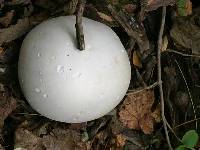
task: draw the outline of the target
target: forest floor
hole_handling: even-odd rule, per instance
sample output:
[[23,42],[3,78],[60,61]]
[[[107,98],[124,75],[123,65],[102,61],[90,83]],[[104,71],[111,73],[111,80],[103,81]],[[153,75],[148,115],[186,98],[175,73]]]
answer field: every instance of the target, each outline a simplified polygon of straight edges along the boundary
[[131,82],[126,95],[120,104],[108,114],[101,118],[88,122],[76,124],[63,123],[51,120],[42,116],[32,109],[24,97],[19,85],[17,71],[18,58],[22,42],[26,35],[30,30],[43,21],[53,17],[76,14],[77,10],[78,0],[0,0],[0,150],[45,150],[142,150],[146,149],[150,150],[175,148],[179,146],[178,150],[184,150],[186,147],[198,149],[199,145],[198,136],[200,129],[199,119],[200,115],[200,2],[193,0],[109,0],[99,0],[87,1],[84,10],[83,16],[105,24],[112,28],[118,35],[127,51],[131,64],[132,69]]

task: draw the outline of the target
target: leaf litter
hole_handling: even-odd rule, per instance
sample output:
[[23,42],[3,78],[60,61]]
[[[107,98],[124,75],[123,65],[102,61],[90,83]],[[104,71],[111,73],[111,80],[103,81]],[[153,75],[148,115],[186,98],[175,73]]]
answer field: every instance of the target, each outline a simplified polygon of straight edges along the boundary
[[[191,103],[183,76],[188,84],[197,111],[197,116],[200,116],[199,104],[200,90],[200,86],[199,43],[200,11],[198,3],[191,0],[167,0],[163,1],[159,0],[151,1],[153,0],[129,1],[130,0],[87,1],[84,16],[103,23],[113,28],[120,38],[128,51],[130,60],[132,67],[132,80],[127,94],[122,101],[113,112],[101,118],[86,123],[74,124],[59,123],[43,117],[30,108],[20,90],[17,78],[17,59],[22,40],[27,33],[36,25],[49,18],[64,15],[74,14],[78,0],[72,0],[64,1],[58,0],[54,1],[40,0],[33,1],[27,0],[12,0],[8,1],[0,0],[0,89],[0,149],[9,149],[22,150],[26,149],[37,150],[47,149],[92,150],[111,149],[115,150],[130,149],[167,149],[168,147],[163,133],[161,113],[160,98],[156,86],[151,86],[152,83],[156,83],[157,79],[156,67],[157,61],[156,55],[157,35],[159,29],[160,15],[160,7],[167,6],[168,14],[163,38],[162,53],[162,68],[166,119],[171,126],[175,128],[175,135],[181,137],[188,129],[194,129],[194,121],[187,124],[187,121],[194,119]],[[108,8],[109,3],[115,11],[111,12]],[[173,146],[177,146],[178,141],[172,140]],[[170,135],[170,139],[175,139],[173,135]]]
[[146,134],[151,134],[154,130],[153,126],[155,121],[159,121],[161,120],[157,118],[160,118],[160,110],[158,109],[154,110],[157,112],[152,112],[152,106],[154,102],[154,91],[150,90],[146,90],[135,94],[131,94],[127,96],[122,105],[119,111],[119,118],[122,123],[129,128],[132,129],[140,130],[140,129]]

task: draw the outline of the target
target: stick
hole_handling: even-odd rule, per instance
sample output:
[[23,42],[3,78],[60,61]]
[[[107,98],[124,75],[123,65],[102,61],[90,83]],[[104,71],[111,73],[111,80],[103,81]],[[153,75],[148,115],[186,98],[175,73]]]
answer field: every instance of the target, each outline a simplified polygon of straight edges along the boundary
[[157,55],[157,59],[158,63],[157,61],[158,73],[158,82],[160,95],[161,105],[161,114],[163,122],[163,124],[165,132],[167,142],[170,150],[173,150],[171,145],[170,138],[169,139],[167,124],[165,116],[164,99],[162,83],[161,65],[161,54],[162,42],[162,38],[164,29],[165,21],[166,11],[166,7],[164,6],[162,10],[162,17],[160,29],[158,39],[158,44]]
[[196,119],[191,120],[178,125],[173,128],[175,129],[188,124],[191,123],[195,122],[200,120],[200,118],[196,118]]
[[128,89],[128,93],[125,95],[130,95],[134,94],[139,93],[145,90],[149,90],[152,89],[158,85],[158,82],[153,83],[152,85],[145,87],[141,89],[129,90]]
[[79,51],[80,50],[84,50],[85,48],[85,44],[83,31],[82,20],[83,13],[86,1],[87,0],[79,0],[78,5],[78,10],[76,14],[76,22],[75,26],[76,30],[76,37]]
[[180,52],[170,49],[167,49],[166,52],[176,53],[177,54],[181,55],[185,57],[195,57],[200,58],[200,55],[194,54],[187,54]]

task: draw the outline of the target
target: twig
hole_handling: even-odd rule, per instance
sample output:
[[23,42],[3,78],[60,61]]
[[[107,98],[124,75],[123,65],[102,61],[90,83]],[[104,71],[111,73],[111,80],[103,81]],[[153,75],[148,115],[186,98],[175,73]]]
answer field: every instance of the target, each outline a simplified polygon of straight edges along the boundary
[[198,121],[200,120],[200,118],[196,118],[196,119],[191,120],[178,125],[173,128],[175,129],[185,125],[193,122]]
[[157,61],[158,73],[158,82],[160,95],[161,105],[161,114],[163,122],[163,124],[166,136],[166,139],[170,150],[173,150],[171,144],[170,139],[168,134],[168,130],[165,116],[164,99],[163,91],[162,82],[161,65],[161,54],[162,42],[162,38],[164,29],[165,21],[166,11],[166,7],[163,7],[162,12],[162,17],[160,29],[158,38],[158,42],[157,57],[158,63]]
[[34,114],[24,113],[15,113],[12,115],[22,115],[35,116],[43,116],[39,114]]
[[76,37],[79,51],[80,50],[84,50],[85,48],[85,44],[83,31],[82,20],[83,13],[86,1],[87,0],[79,0],[78,5],[78,10],[76,14],[76,22],[75,26],[76,30]]
[[151,89],[157,86],[158,84],[158,82],[153,83],[152,85],[145,87],[141,89],[135,90],[130,90],[128,91],[130,92],[125,95],[130,95],[142,92],[142,91]]
[[[192,97],[190,90],[184,75],[179,64],[178,63],[176,59],[175,58],[175,62],[177,65],[183,79],[185,83],[187,91],[188,91],[188,93],[192,107],[194,115],[194,119],[197,119],[196,113],[196,109],[195,109]],[[196,120],[196,131],[197,129],[198,123]]]
[[178,141],[181,142],[181,139],[177,136],[175,132],[166,120],[166,123],[171,132],[172,132]]
[[181,55],[185,57],[195,57],[200,58],[200,55],[192,54],[187,54],[180,52],[170,49],[167,49],[166,52],[170,52],[175,53]]
[[200,88],[200,85],[195,84],[196,87]]

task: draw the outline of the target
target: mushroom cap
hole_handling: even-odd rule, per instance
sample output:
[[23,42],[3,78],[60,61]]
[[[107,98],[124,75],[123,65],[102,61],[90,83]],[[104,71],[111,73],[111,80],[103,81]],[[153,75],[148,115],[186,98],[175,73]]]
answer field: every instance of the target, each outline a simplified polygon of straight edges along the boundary
[[87,18],[83,18],[83,26],[86,48],[82,51],[78,50],[76,45],[75,16],[63,16],[48,20],[35,27],[26,37],[23,42],[20,52],[18,67],[19,82],[25,97],[29,104],[39,113],[48,118],[58,121],[70,123],[76,123],[90,121],[102,117],[118,105],[125,95],[129,85],[131,76],[131,69],[128,56],[119,38],[112,29],[105,25]]

